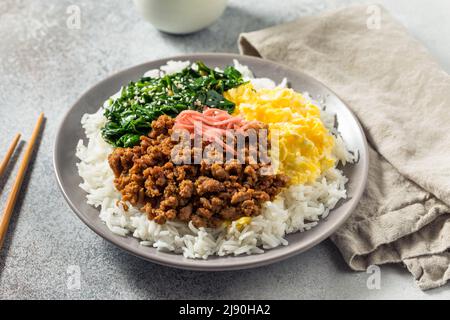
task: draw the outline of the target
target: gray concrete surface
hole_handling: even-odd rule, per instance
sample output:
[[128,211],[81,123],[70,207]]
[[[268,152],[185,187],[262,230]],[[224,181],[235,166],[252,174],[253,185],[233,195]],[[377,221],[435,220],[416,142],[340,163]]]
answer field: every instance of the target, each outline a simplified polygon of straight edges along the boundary
[[[114,298],[193,298],[197,299],[220,298],[301,298],[349,298],[364,299],[375,298],[435,298],[450,299],[449,285],[424,293],[416,287],[410,274],[401,266],[382,266],[381,271],[381,289],[369,290],[366,284],[369,274],[350,271],[331,242],[327,241],[303,254],[268,267],[237,272],[203,273],[176,270],[146,262],[121,251],[92,232],[74,215],[66,204],[57,187],[52,168],[52,148],[56,129],[64,113],[80,94],[100,80],[119,70],[149,60],[185,52],[237,52],[236,39],[240,32],[255,30],[331,8],[370,1],[274,0],[232,0],[223,17],[214,25],[199,33],[183,37],[159,33],[138,16],[130,0],[94,1],[31,1],[1,0],[0,8],[0,155],[2,155],[14,134],[20,131],[28,138],[38,113],[44,111],[47,117],[44,134],[34,161],[27,175],[3,250],[0,255],[0,299],[75,298],[99,299]],[[450,2],[442,0],[427,1],[417,0],[379,0],[429,49],[446,71],[450,72],[450,23],[447,15],[450,10]],[[77,4],[81,10],[81,29],[69,29],[66,24],[68,5]],[[19,164],[14,164],[0,181],[0,203],[4,203]],[[81,276],[80,289],[69,284],[72,265],[79,267]]]

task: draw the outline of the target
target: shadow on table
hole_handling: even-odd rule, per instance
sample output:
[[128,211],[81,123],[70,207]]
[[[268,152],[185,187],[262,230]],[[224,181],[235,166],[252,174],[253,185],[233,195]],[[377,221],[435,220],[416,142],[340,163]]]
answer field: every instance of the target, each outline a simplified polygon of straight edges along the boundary
[[[365,291],[368,274],[361,272],[354,272],[345,263],[338,250],[330,240],[326,240],[319,245],[303,253],[285,260],[266,266],[244,270],[216,272],[208,272],[192,271],[176,269],[155,264],[130,255],[108,243],[108,250],[113,250],[114,264],[119,268],[132,288],[136,298],[153,299],[307,299],[334,299],[338,297],[346,299],[360,299],[359,294]],[[412,287],[413,280],[408,271],[399,264],[382,266],[382,270],[389,272],[389,276],[401,277],[412,283],[405,283],[405,287]],[[431,298],[448,290],[450,284],[440,288],[424,292],[425,298]],[[379,298],[384,296],[382,290],[367,290],[367,297]]]
[[177,47],[180,47],[185,52],[189,51],[189,44],[197,43],[195,51],[200,52],[228,52],[232,48],[237,48],[237,40],[240,33],[253,31],[272,26],[274,23],[264,16],[260,16],[243,8],[228,6],[224,13],[219,20],[209,27],[205,29],[195,33],[184,35],[175,35],[161,32],[162,38]]
[[11,157],[4,173],[0,178],[0,194],[3,194],[3,192],[10,192],[7,190],[5,190],[8,180],[12,173],[21,155],[22,150],[24,146],[25,142],[21,140],[17,145],[16,149]]
[[[138,297],[145,298],[151,296],[160,299],[218,299],[225,298],[230,299],[235,298],[244,299],[267,298],[282,298],[289,294],[308,298],[308,291],[301,288],[315,286],[311,297],[313,298],[325,290],[324,285],[335,287],[333,277],[329,271],[330,267],[334,270],[338,269],[338,273],[349,271],[338,251],[331,241],[327,240],[320,245],[308,251],[283,261],[266,266],[250,269],[233,271],[211,272],[192,271],[176,269],[155,264],[130,255],[107,243],[108,250],[114,250],[114,265],[121,269],[121,273],[125,276]],[[312,277],[306,276],[302,269],[314,270],[316,261],[325,261],[319,256],[326,256],[330,259],[321,266],[317,266],[318,272]],[[329,282],[318,280],[324,276]],[[239,297],[235,296],[236,292],[240,292]],[[257,291],[259,296],[254,296]],[[252,289],[246,292],[246,288]],[[334,260],[330,264],[329,260]]]
[[[0,250],[0,277],[2,273],[5,265],[5,260],[9,253],[11,244],[14,238],[14,234],[16,229],[17,223],[20,218],[17,213],[21,211],[24,199],[26,195],[31,175],[33,170],[36,157],[39,150],[39,147],[43,138],[43,133],[45,129],[47,119],[44,117],[40,131],[35,143],[35,145],[29,161],[28,168],[25,174],[20,190],[9,225],[3,246]],[[8,178],[11,174],[17,162],[23,157],[22,150],[26,143],[25,141],[20,141],[4,175],[0,180],[0,193],[3,192],[9,193],[10,190],[4,189]]]

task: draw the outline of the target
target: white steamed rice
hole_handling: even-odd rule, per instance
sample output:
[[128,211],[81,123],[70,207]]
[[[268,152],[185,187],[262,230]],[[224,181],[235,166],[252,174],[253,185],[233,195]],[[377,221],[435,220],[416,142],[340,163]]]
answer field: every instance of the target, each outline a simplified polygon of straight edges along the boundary
[[[188,258],[206,258],[211,255],[233,255],[262,253],[266,249],[289,244],[284,235],[289,233],[306,231],[318,224],[319,220],[326,217],[340,199],[346,199],[345,184],[348,180],[339,169],[333,168],[324,173],[317,181],[309,185],[293,185],[281,192],[275,201],[264,203],[261,215],[252,218],[252,222],[239,231],[234,221],[230,226],[218,229],[196,228],[191,224],[169,220],[163,226],[147,219],[146,215],[130,204],[127,212],[118,204],[121,196],[114,186],[114,175],[108,164],[107,159],[113,148],[103,140],[100,131],[106,120],[102,108],[93,114],[85,114],[81,120],[87,139],[87,145],[79,140],[76,155],[81,161],[77,164],[79,174],[84,182],[79,186],[87,192],[87,203],[100,209],[100,218],[113,233],[123,236],[131,234],[140,240],[142,245],[155,247],[159,250],[181,253]],[[321,116],[324,123],[336,137],[334,156],[343,164],[354,161],[353,154],[348,151],[342,139],[334,126],[334,115],[323,110]],[[249,68],[234,60],[235,67],[243,74],[244,79],[250,80],[256,88],[273,88],[277,85],[268,78],[254,78]],[[159,70],[150,70],[144,75],[154,77],[177,72],[190,65],[190,62],[170,61]],[[285,78],[278,86],[285,87],[287,82]]]

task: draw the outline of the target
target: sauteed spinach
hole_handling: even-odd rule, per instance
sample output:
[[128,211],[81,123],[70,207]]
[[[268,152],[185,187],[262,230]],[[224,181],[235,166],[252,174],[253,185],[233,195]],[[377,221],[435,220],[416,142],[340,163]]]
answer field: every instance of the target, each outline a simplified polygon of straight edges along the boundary
[[148,134],[151,122],[163,114],[174,117],[184,110],[189,109],[201,111],[203,106],[207,106],[233,112],[235,105],[223,97],[223,92],[227,90],[238,86],[244,83],[241,73],[233,67],[229,66],[222,72],[214,70],[206,66],[203,62],[199,61],[196,68],[188,67],[178,73],[163,76],[159,78],[145,77],[136,82],[131,82],[122,89],[120,97],[109,100],[109,106],[105,108],[104,115],[108,119],[102,130],[102,136],[107,142],[116,147],[130,147],[139,143],[139,136]]

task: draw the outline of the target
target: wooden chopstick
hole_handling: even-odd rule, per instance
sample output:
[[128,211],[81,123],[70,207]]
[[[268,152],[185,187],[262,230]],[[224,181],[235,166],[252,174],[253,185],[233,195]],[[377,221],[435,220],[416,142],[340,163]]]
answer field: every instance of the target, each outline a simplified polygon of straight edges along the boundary
[[25,175],[32,153],[35,143],[39,134],[42,123],[44,118],[44,114],[42,112],[38,118],[38,119],[27,147],[25,152],[14,183],[11,191],[8,197],[4,211],[0,221],[0,249],[1,249],[5,238],[11,216]]
[[20,133],[18,133],[13,140],[1,164],[0,165],[0,177],[2,176],[7,166],[14,151],[21,136]]

